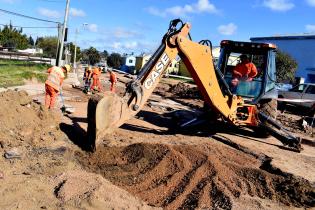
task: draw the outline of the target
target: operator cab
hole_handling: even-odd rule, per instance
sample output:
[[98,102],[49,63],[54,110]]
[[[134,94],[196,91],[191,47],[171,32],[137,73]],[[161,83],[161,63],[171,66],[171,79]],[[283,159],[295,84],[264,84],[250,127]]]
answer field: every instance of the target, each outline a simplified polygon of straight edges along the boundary
[[221,71],[224,76],[224,79],[229,86],[231,85],[231,81],[233,78],[232,74],[235,67],[240,61],[240,56],[244,54],[248,57],[251,62],[256,66],[258,74],[254,77],[252,81],[240,80],[235,90],[234,94],[241,96],[247,101],[251,101],[255,103],[266,95],[271,91],[275,89],[275,82],[276,78],[275,71],[276,68],[275,63],[275,58],[276,46],[272,44],[261,43],[245,42],[239,42],[228,40],[222,40],[221,43],[221,49],[219,58],[217,64],[218,69]]

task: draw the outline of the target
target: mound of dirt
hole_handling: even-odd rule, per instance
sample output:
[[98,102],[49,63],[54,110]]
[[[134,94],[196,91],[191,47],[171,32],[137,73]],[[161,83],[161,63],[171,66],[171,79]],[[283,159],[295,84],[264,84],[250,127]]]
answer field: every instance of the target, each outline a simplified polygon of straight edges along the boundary
[[306,135],[304,134],[311,136],[313,131],[312,130],[310,126],[310,129],[306,129],[302,127],[303,120],[300,116],[281,113],[277,116],[277,120],[282,123],[281,124],[285,126],[285,128],[294,133],[300,133]]
[[197,87],[191,87],[190,85],[180,82],[178,84],[174,85],[171,86],[169,90],[173,95],[181,98],[198,99],[202,99],[201,93],[200,92]]
[[7,147],[15,147],[28,144],[35,145],[39,142],[44,142],[48,143],[55,140],[59,139],[63,135],[59,128],[58,119],[57,115],[49,111],[42,106],[35,103],[32,100],[25,91],[14,91],[10,90],[5,92],[0,93],[0,131],[1,129],[0,138],[1,144]]
[[123,147],[108,147],[100,148],[96,153],[92,154],[80,153],[76,154],[78,160],[87,170],[98,173],[105,177],[116,185],[120,186],[155,207],[162,207],[168,209],[191,209],[196,208],[229,209],[235,204],[245,197],[249,197],[253,199],[269,200],[271,202],[279,202],[286,206],[305,207],[315,207],[315,191],[311,184],[306,180],[282,172],[278,169],[273,168],[268,161],[259,160],[259,158],[225,146],[219,147],[214,147],[207,144],[201,145],[168,145],[139,143]]
[[60,174],[56,176],[52,177],[52,181],[55,186],[54,192],[56,196],[62,203],[63,207],[67,208],[75,206],[81,209],[132,209],[130,208],[139,209],[153,209],[151,207],[142,202],[138,199],[133,197],[127,192],[115,186],[105,179],[99,175],[92,173],[84,172],[86,171],[73,170]]

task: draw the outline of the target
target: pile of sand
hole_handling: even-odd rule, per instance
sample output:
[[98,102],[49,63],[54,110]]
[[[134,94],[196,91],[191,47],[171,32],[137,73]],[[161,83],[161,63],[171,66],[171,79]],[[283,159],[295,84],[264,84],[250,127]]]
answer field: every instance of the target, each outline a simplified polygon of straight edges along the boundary
[[58,116],[57,114],[44,108],[43,106],[35,103],[32,100],[25,91],[14,91],[10,90],[5,92],[0,93],[0,129],[1,131],[0,135],[0,139],[2,146],[13,147],[28,144],[32,145],[36,145],[39,143],[50,143],[55,140],[60,139],[63,134],[59,129]]
[[95,154],[78,154],[78,159],[86,169],[101,174],[116,185],[121,187],[155,207],[162,207],[168,209],[188,209],[195,208],[230,209],[244,199],[253,203],[258,199],[265,203],[265,199],[270,203],[280,203],[285,206],[304,207],[315,207],[315,190],[307,180],[285,173],[271,166],[267,159],[239,151],[226,146],[202,145],[190,145],[172,146],[168,145],[140,143],[121,147],[108,147],[100,148]]
[[[72,154],[74,147],[65,141],[66,136],[59,128],[60,111],[50,111],[46,109],[41,105],[34,103],[25,91],[7,91],[0,94],[0,155],[1,153],[0,162],[0,209],[101,209],[153,209],[143,202],[134,197],[124,190],[117,187],[99,175],[86,172],[80,168],[82,166],[75,162]],[[14,158],[5,158],[8,151],[15,154]]]
[[75,207],[82,209],[154,209],[146,204],[145,203],[134,197],[124,190],[117,187],[112,184],[101,176],[96,174],[83,171],[76,170],[72,170],[58,175],[52,178],[52,182],[55,186],[54,193],[57,198],[62,202],[62,206],[66,208]]

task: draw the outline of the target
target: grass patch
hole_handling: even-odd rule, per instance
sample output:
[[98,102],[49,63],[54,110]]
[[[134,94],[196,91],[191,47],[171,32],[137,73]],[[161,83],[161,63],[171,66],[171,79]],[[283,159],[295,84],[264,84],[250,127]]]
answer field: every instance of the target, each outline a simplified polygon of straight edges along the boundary
[[46,71],[51,65],[43,64],[38,64],[30,62],[24,61],[4,60],[0,60],[0,87],[6,87],[19,85],[23,85],[25,82],[25,80],[29,80],[35,78],[39,81],[43,82],[46,80],[47,76]]

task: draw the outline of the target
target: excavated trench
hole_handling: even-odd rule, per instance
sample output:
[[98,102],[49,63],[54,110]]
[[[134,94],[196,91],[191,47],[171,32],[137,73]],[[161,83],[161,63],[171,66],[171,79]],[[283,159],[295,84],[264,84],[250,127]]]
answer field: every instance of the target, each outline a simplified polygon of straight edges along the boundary
[[233,147],[222,145],[215,146],[211,144],[197,145],[172,145],[139,143],[121,147],[104,147],[93,153],[78,152],[75,157],[86,170],[98,173],[116,185],[121,187],[153,206],[169,209],[189,209],[196,208],[231,209],[234,201],[243,196],[256,197],[263,199],[268,199],[288,206],[301,207],[315,207],[315,189],[307,180],[283,172],[270,164],[271,159],[262,155],[257,155],[239,146]]

